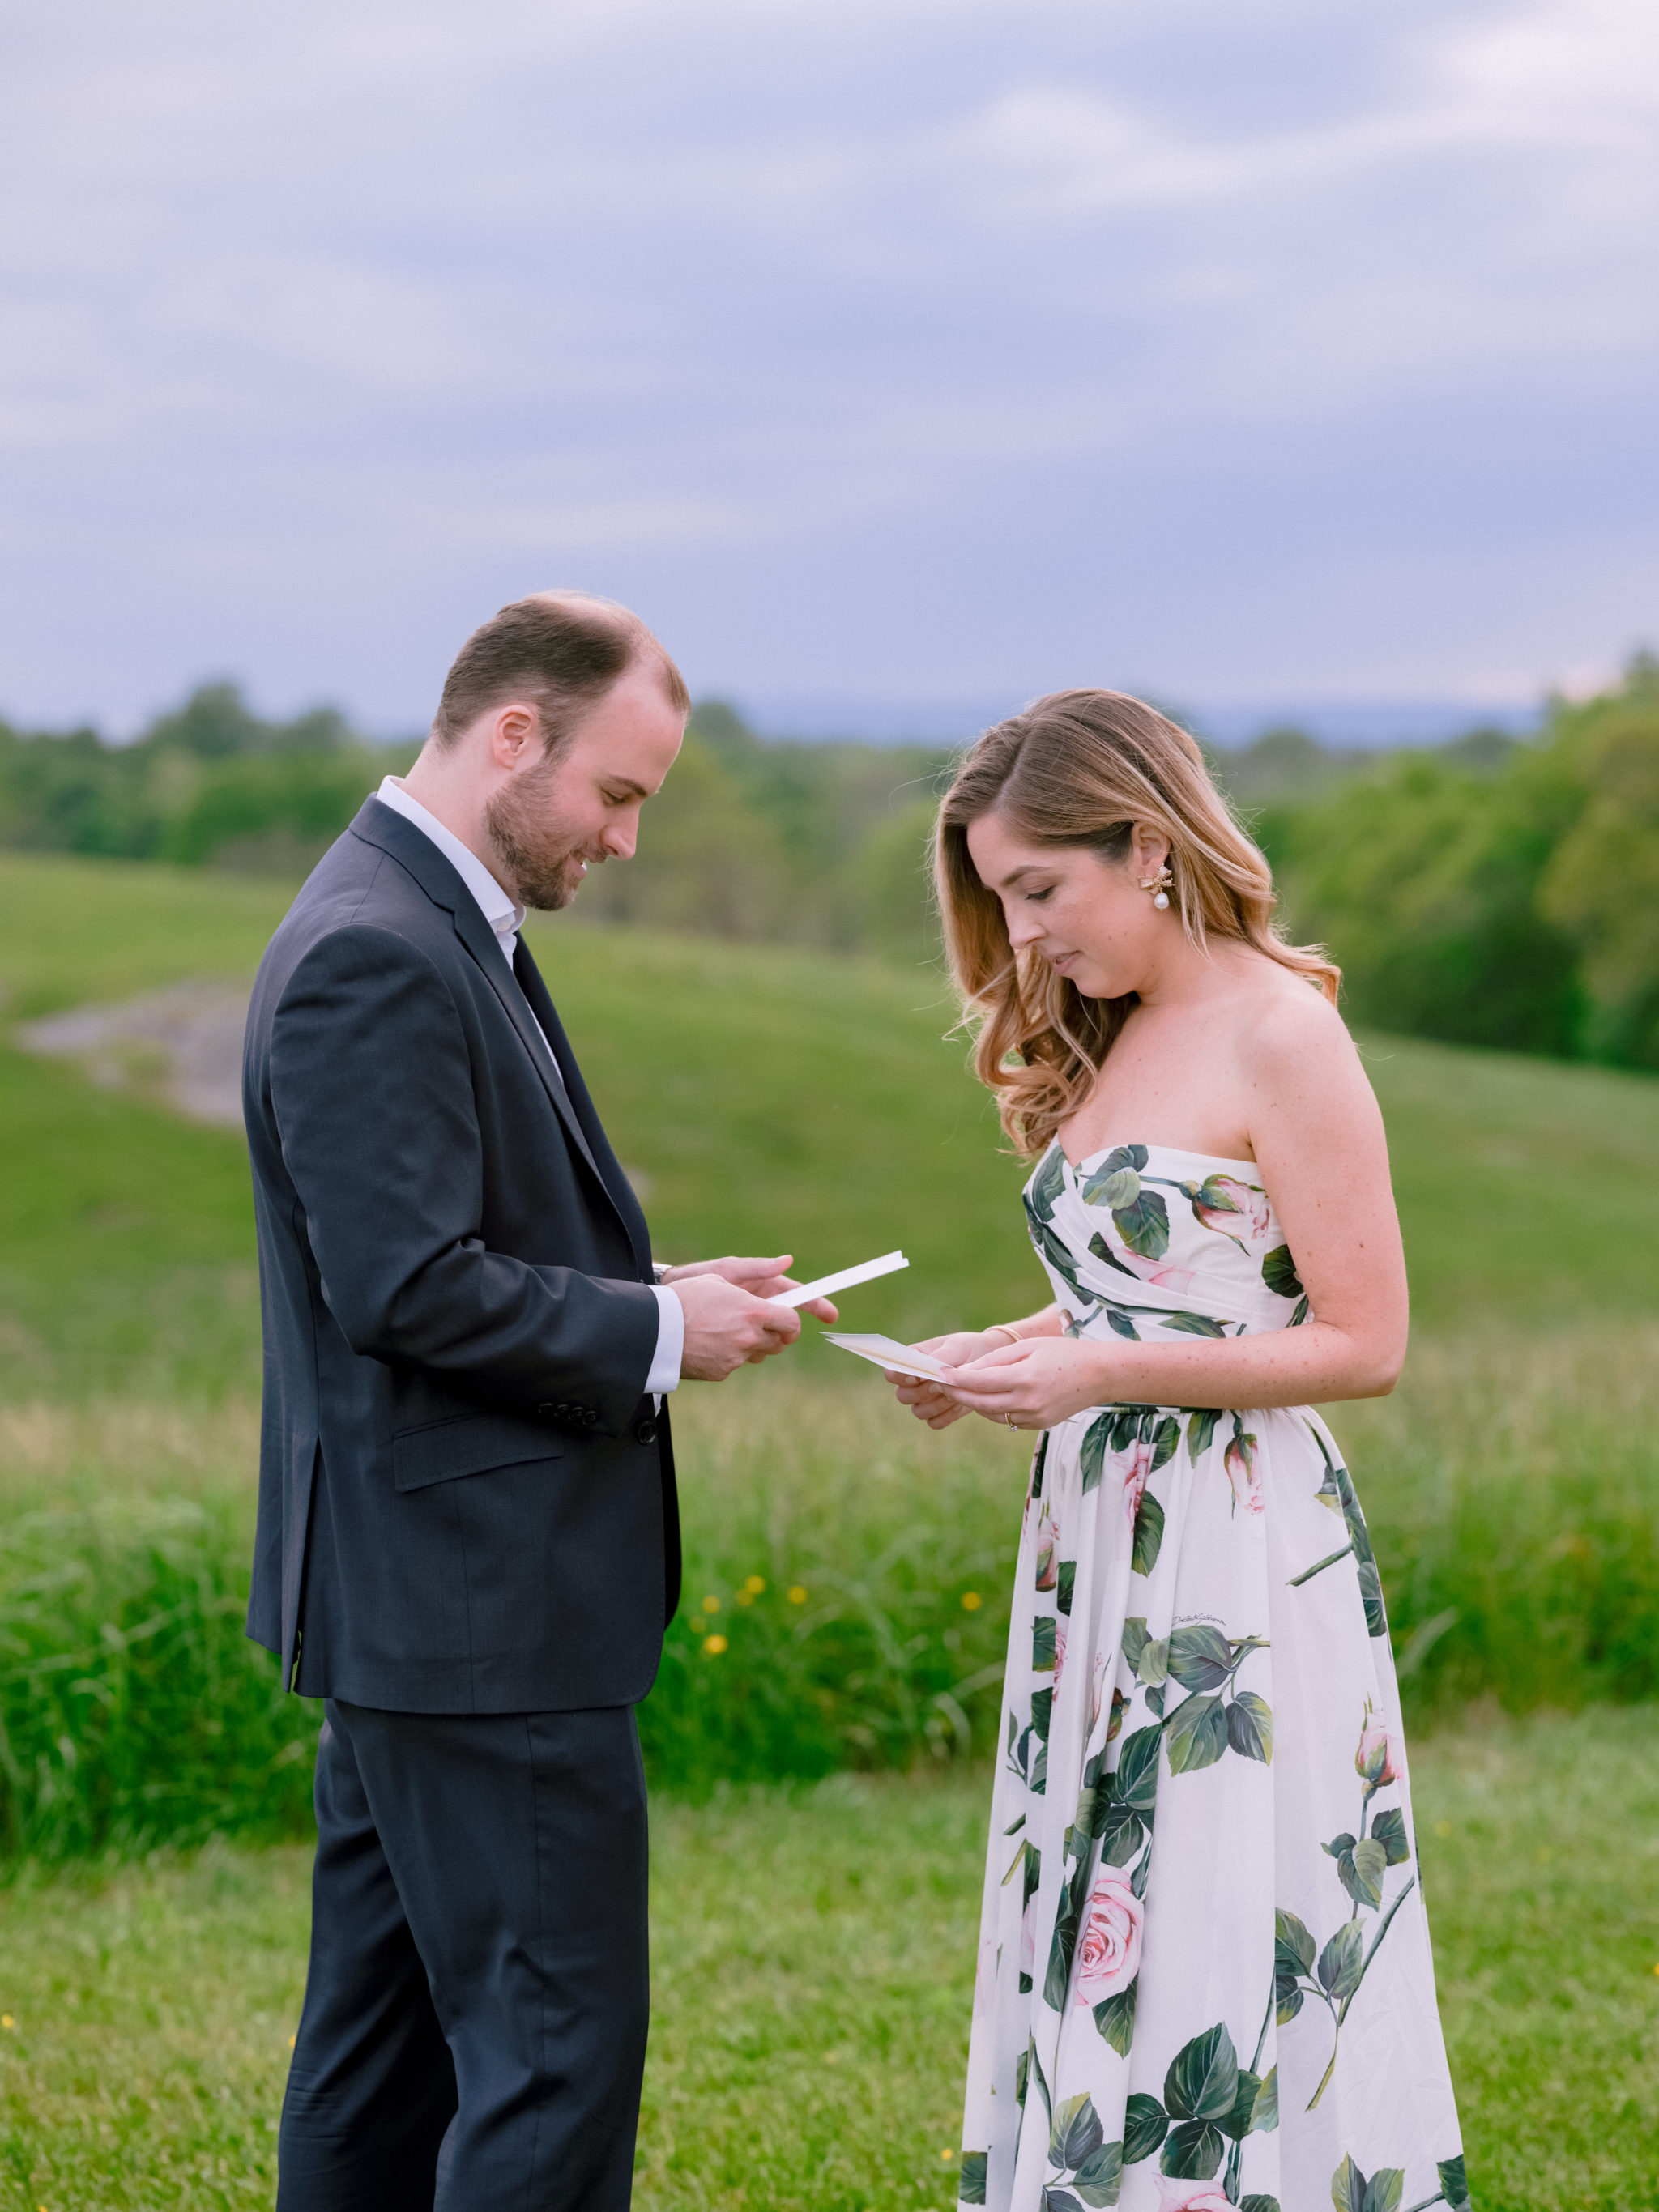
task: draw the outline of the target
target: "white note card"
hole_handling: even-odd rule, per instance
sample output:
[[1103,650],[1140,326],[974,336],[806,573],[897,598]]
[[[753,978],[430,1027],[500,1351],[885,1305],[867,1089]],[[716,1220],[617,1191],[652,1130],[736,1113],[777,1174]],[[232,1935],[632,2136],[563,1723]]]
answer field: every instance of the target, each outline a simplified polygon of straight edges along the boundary
[[867,1282],[908,1267],[909,1263],[901,1250],[833,1273],[771,1298],[768,1302],[797,1308],[808,1301]]
[[944,1372],[939,1361],[929,1354],[882,1334],[854,1334],[826,1331],[823,1340],[885,1370],[895,1370],[916,1378],[938,1381]]

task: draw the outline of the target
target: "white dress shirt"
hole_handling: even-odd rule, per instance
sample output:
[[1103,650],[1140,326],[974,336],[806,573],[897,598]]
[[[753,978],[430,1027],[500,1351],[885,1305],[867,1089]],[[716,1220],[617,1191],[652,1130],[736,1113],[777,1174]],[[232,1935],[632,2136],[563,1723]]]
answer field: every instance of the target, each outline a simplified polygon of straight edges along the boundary
[[[492,933],[511,975],[519,933],[526,918],[526,908],[517,906],[471,848],[408,793],[399,778],[387,775],[375,794],[380,801],[418,828],[449,860],[474,899]],[[677,1389],[681,1375],[684,1334],[684,1310],[672,1290],[659,1285],[651,1286],[659,1307],[659,1336],[645,1389],[656,1397]],[[550,1043],[536,1022],[556,1079],[568,1096],[564,1076]]]

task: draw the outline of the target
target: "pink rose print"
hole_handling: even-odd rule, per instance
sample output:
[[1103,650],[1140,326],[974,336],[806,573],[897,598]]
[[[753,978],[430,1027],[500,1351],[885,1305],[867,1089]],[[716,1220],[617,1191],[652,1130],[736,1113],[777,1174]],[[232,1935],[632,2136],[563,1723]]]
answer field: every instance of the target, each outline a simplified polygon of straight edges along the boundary
[[1055,1588],[1058,1581],[1057,1553],[1060,1538],[1058,1524],[1045,1514],[1039,1521],[1036,1537],[1036,1590],[1048,1591]]
[[1028,1980],[1034,1978],[1036,1951],[1036,1898],[1034,1897],[1025,1905],[1021,1924],[1019,1972]]
[[1385,1724],[1368,1720],[1360,1735],[1355,1761],[1356,1771],[1374,1790],[1396,1780],[1404,1768],[1403,1749],[1398,1738]]
[[1239,1242],[1240,1234],[1258,1238],[1265,1235],[1270,1218],[1265,1194],[1231,1176],[1217,1176],[1207,1178],[1194,1199],[1194,1213],[1205,1227]]
[[1067,1623],[1064,1617],[1058,1617],[1055,1626],[1054,1690],[1058,1692],[1066,1658],[1067,1635]]
[[1235,2209],[1218,2182],[1212,2181],[1170,2181],[1159,2177],[1159,2212],[1235,2212]]
[[1077,2002],[1089,2007],[1122,1992],[1135,1978],[1140,1955],[1144,1916],[1142,1904],[1134,1897],[1127,1873],[1111,1868],[1102,1871],[1089,1901],[1078,1951]]
[[1153,1448],[1150,1442],[1138,1439],[1131,1447],[1125,1470],[1122,1492],[1126,1525],[1132,1536],[1152,1465]]
[[1097,1653],[1093,1661],[1091,1689],[1090,1731],[1091,1735],[1098,1723],[1103,1707],[1106,1659],[1104,1654]]
[[1167,1290],[1178,1296],[1188,1295],[1199,1279],[1197,1270],[1148,1260],[1126,1248],[1114,1252],[1114,1255],[1126,1269],[1150,1285]]
[[1260,1477],[1255,1465],[1257,1438],[1250,1433],[1239,1433],[1227,1444],[1224,1462],[1232,1489],[1235,1507],[1242,1506],[1249,1512],[1259,1514],[1265,1509]]

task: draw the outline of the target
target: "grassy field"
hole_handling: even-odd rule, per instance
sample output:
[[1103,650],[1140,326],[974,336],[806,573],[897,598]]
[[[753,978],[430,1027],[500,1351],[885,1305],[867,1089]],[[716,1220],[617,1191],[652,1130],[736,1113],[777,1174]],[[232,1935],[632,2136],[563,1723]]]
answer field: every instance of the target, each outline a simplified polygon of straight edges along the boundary
[[[988,1424],[964,1422],[937,1437],[898,1413],[878,1382],[771,1371],[687,1396],[678,1432],[689,1562],[686,1595],[641,1727],[653,1783],[702,1793],[718,1781],[925,1763],[991,1751],[1027,1448]],[[196,1415],[141,1401],[106,1407],[0,1407],[0,1848],[48,1859],[230,1833],[264,1839],[306,1832],[315,1708],[276,1694],[273,1665],[241,1636],[252,1503],[253,1413],[234,1401]],[[1370,1520],[1413,1725],[1449,1717],[1479,1697],[1515,1711],[1659,1698],[1659,1328],[1561,1334],[1534,1346],[1523,1375],[1504,1340],[1426,1346],[1396,1398],[1334,1412]]]
[[[246,1839],[304,1833],[313,1712],[282,1698],[239,1630],[249,1522],[258,1317],[241,1142],[23,1054],[0,1039],[0,1805],[15,1856],[1,1900],[0,2207],[232,2206],[269,2200],[275,2107],[304,1963],[304,1845],[250,1850]],[[1334,1414],[1372,1526],[1414,1723],[1419,1827],[1476,2198],[1485,2212],[1629,2212],[1656,2205],[1657,1705],[1659,1676],[1659,1084],[1580,1068],[1374,1039],[1364,1048],[1387,1115],[1414,1286],[1414,1354],[1396,1397]],[[656,2018],[641,2154],[642,2200],[655,2208],[872,2208],[949,2202],[986,1785],[978,1762],[993,1716],[1024,1448],[977,1423],[933,1439],[896,1414],[873,1379],[813,1346],[794,1362],[678,1406],[689,1540],[687,1599],[641,1724],[658,1782]],[[868,964],[560,923],[535,925],[538,952],[664,1253],[790,1248],[813,1270],[903,1243],[912,1273],[862,1294],[848,1318],[906,1334],[1021,1309],[1042,1295],[992,1117],[965,1073],[939,977]],[[289,893],[236,878],[12,856],[0,860],[0,1024],[185,980],[246,976]],[[804,1778],[784,1790],[720,1784],[784,1771]],[[208,1848],[117,1865],[171,1838]],[[908,1778],[830,1772],[848,1765],[913,1767]]]
[[[902,1243],[912,1270],[860,1292],[848,1318],[908,1337],[1030,1307],[1045,1294],[1013,1203],[1022,1170],[1000,1152],[994,1115],[966,1073],[940,978],[869,963],[589,928],[563,920],[535,922],[531,933],[623,1159],[642,1179],[658,1249],[669,1256],[786,1249],[815,1273]],[[234,1134],[184,1127],[161,1109],[103,1092],[0,1042],[0,1395],[199,1396],[256,1389],[258,1319],[244,1153]],[[1367,1058],[1388,1118],[1420,1335],[1478,1333],[1654,1313],[1659,1208],[1659,1082],[1606,1072],[1393,1041],[1371,1041]],[[283,887],[159,868],[12,855],[0,860],[0,1012],[12,1020],[179,981],[249,975],[289,895]]]
[[[834,1778],[811,1788],[728,1792],[707,1807],[659,1806],[654,1822],[653,2022],[639,2161],[639,2200],[656,2212],[870,2212],[951,2203],[988,1780],[961,1769],[940,1780]],[[1639,1708],[1445,1732],[1418,1748],[1413,1782],[1443,2007],[1476,2201],[1483,2212],[1642,2212],[1659,2200],[1659,1708]],[[274,2176],[274,2124],[302,1979],[307,1914],[306,1853],[294,1848],[253,1854],[227,1850],[0,1891],[0,2208],[9,2212],[123,2212],[167,2203],[200,2210],[267,2204]]]

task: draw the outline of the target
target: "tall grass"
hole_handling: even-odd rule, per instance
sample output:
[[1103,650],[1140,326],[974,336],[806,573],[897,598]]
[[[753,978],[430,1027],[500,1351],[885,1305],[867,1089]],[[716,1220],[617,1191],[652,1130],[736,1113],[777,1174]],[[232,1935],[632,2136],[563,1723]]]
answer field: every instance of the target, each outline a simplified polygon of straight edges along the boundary
[[1375,1539],[1408,1710],[1422,1715],[1490,1696],[1511,1712],[1659,1696],[1659,1325],[1649,1322],[1539,1338],[1504,1334],[1419,1347],[1394,1399],[1336,1408],[1334,1424],[1352,1463]]
[[[1026,1460],[1024,1445],[980,1422],[933,1436],[896,1413],[878,1384],[763,1375],[718,1392],[686,1392],[677,1419],[686,1526],[686,1589],[641,1728],[653,1780],[683,1793],[736,1781],[946,1760],[991,1751]],[[233,1406],[202,1412],[112,1405],[100,1409],[0,1408],[0,1847],[10,1855],[55,1858],[231,1832],[258,1837],[305,1830],[317,1709],[277,1693],[274,1665],[241,1635],[252,1513],[252,1416]],[[1486,1697],[1514,1711],[1659,1693],[1659,1329],[1633,1327],[1538,1340],[1511,1336],[1425,1347],[1395,1400],[1336,1409],[1335,1421],[1373,1529],[1408,1707],[1419,1720]]]

